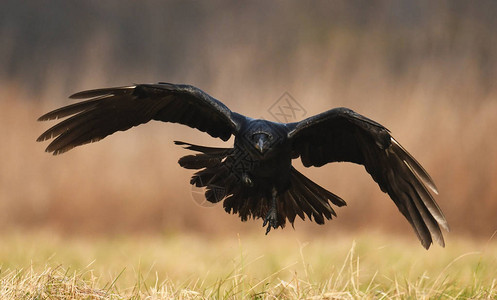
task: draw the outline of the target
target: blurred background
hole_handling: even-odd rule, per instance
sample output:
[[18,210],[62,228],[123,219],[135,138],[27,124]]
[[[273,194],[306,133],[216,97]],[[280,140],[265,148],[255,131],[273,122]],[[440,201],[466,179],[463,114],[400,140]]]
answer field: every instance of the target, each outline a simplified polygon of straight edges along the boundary
[[[337,106],[346,106],[383,124],[417,158],[433,177],[441,193],[436,199],[444,211],[453,231],[447,237],[463,235],[489,239],[497,228],[497,49],[497,1],[447,1],[257,1],[244,2],[226,1],[0,1],[0,125],[2,129],[0,144],[0,231],[45,229],[67,234],[104,235],[179,232],[222,234],[246,231],[264,233],[261,220],[242,223],[237,216],[226,214],[220,205],[205,208],[188,182],[193,171],[180,168],[176,160],[189,153],[172,143],[177,140],[212,146],[224,144],[201,132],[174,124],[150,123],[54,157],[44,152],[47,143],[35,143],[36,138],[55,122],[36,122],[41,113],[72,103],[67,96],[84,89],[163,81],[195,85],[222,101],[233,110],[253,117],[273,119],[269,109],[287,92],[306,110],[306,117]],[[337,209],[338,218],[322,226],[297,220],[295,227],[297,231],[328,235],[364,229],[415,236],[388,196],[382,193],[362,166],[343,163],[308,169],[295,161],[300,170],[310,178],[345,199],[349,206]],[[292,227],[270,233],[282,235]]]

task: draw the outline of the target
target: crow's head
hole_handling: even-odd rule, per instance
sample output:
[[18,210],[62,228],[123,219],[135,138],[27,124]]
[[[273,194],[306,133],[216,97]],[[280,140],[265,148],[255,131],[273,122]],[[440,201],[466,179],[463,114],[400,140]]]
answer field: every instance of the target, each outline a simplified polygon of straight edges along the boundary
[[251,133],[250,140],[254,147],[262,154],[264,154],[271,146],[273,138],[271,134],[267,132],[261,131],[257,131],[253,133]]
[[244,148],[255,157],[269,157],[277,154],[282,150],[281,145],[284,141],[287,134],[285,125],[264,120],[252,120],[239,136],[239,142],[244,145]]

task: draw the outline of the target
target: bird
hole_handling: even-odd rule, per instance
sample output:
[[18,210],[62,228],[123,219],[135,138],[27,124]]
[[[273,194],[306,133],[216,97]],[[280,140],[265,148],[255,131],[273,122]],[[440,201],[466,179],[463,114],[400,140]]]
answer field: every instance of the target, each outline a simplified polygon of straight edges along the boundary
[[70,98],[82,101],[48,112],[37,120],[42,121],[65,118],[39,136],[38,142],[52,139],[45,151],[57,155],[84,144],[98,141],[118,131],[124,131],[152,120],[182,124],[206,133],[225,142],[234,137],[233,147],[207,147],[180,141],[173,142],[195,153],[179,158],[179,166],[195,171],[189,183],[204,190],[206,200],[213,203],[221,202],[226,213],[238,214],[242,221],[253,219],[262,219],[267,235],[271,229],[284,228],[287,221],[293,226],[297,216],[321,224],[337,216],[334,206],[339,207],[347,205],[343,199],[314,182],[292,166],[292,161],[299,158],[304,167],[321,167],[332,162],[348,162],[362,165],[383,192],[388,194],[402,215],[407,219],[423,247],[427,249],[436,241],[441,247],[445,246],[442,228],[449,232],[449,226],[443,213],[433,196],[438,190],[432,178],[416,159],[399,144],[386,127],[350,109],[343,107],[334,108],[298,122],[283,123],[251,118],[230,110],[225,104],[193,85],[160,82],[155,84],[137,84],[126,86],[88,90],[72,94]]

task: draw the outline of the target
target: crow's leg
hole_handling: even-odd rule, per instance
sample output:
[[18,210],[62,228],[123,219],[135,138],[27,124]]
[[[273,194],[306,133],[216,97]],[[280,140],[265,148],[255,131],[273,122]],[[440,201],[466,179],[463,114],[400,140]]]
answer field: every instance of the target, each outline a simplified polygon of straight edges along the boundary
[[278,227],[277,212],[276,200],[277,196],[277,192],[275,188],[273,186],[272,193],[271,206],[267,214],[263,223],[263,227],[267,225],[266,235],[270,232],[271,228],[271,227],[275,229]]

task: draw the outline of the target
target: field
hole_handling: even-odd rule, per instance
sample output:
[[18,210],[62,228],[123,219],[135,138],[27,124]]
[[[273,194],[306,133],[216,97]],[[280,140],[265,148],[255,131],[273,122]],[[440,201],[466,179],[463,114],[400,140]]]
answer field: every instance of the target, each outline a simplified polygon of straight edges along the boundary
[[497,246],[494,241],[472,242],[465,240],[450,240],[446,249],[436,248],[426,251],[414,240],[369,233],[365,234],[351,233],[346,235],[311,237],[291,232],[270,237],[240,234],[214,238],[195,235],[174,235],[102,238],[65,238],[45,232],[36,234],[10,234],[1,238],[0,257],[1,268],[0,281],[0,298],[5,299],[121,299],[135,298],[146,299],[168,298],[191,299],[247,298],[264,299],[280,298],[285,299],[352,299],[363,298],[386,299],[432,299],[497,298],[495,271],[497,266]]

